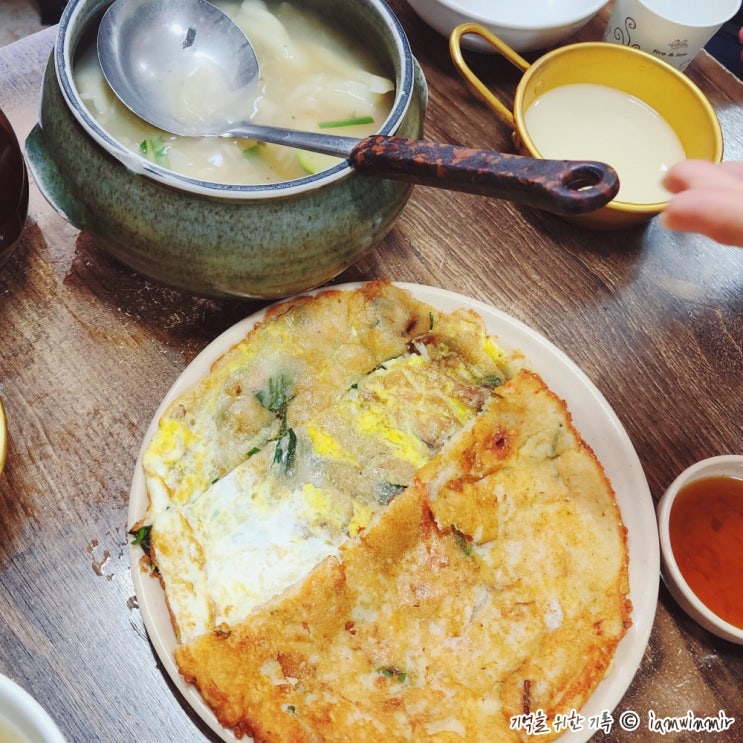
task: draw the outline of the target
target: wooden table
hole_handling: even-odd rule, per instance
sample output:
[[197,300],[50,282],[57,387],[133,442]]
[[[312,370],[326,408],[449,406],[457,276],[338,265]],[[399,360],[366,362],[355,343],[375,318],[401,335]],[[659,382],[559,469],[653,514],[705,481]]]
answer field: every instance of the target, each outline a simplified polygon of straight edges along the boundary
[[[135,600],[126,548],[127,502],[136,457],[149,422],[166,391],[195,354],[225,329],[260,306],[256,303],[195,298],[155,285],[106,257],[91,237],[66,224],[33,187],[27,229],[15,256],[0,274],[0,393],[9,419],[10,439],[6,469],[0,477],[0,670],[31,690],[71,741],[186,741],[217,740],[175,693],[149,643]],[[338,282],[383,277],[444,287],[495,305],[537,330],[572,357],[608,399],[630,435],[656,500],[681,469],[706,456],[743,451],[743,250],[719,245],[701,236],[668,234],[655,223],[619,233],[590,233],[550,215],[503,202],[418,187],[393,232],[375,252],[338,278]],[[687,619],[662,586],[653,631],[641,667],[615,714],[634,709],[644,722],[636,732],[597,733],[596,739],[618,741],[660,740],[644,724],[650,710],[661,716],[713,716],[722,710],[737,723],[713,741],[743,741],[743,649],[715,638]],[[393,1],[431,87],[425,135],[443,141],[513,151],[509,133],[465,89],[450,60],[445,40],[422,24],[402,0]],[[23,139],[37,118],[40,76],[56,36],[51,28],[0,50],[0,104]],[[743,84],[703,53],[688,71],[716,108],[724,131],[727,159],[743,160]],[[519,73],[501,58],[472,60],[478,70],[503,96],[512,95]],[[583,40],[601,37],[607,10],[579,34]],[[700,740],[692,734],[665,735],[664,741]]]

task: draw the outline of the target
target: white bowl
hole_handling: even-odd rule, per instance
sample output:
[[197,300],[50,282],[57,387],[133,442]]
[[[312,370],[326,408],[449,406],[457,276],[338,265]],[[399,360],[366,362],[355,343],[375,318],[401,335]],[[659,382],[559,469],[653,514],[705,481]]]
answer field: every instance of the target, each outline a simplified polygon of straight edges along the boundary
[[[430,27],[447,37],[456,26],[468,22],[479,23],[498,36],[515,51],[523,52],[547,48],[568,39],[596,15],[601,8],[607,4],[607,0],[519,0],[515,2],[493,2],[489,0],[408,0],[411,7]],[[474,36],[463,40],[463,46],[476,51],[493,52],[493,48]]]
[[35,699],[21,687],[13,681],[5,676],[0,675],[0,740],[8,740],[3,734],[8,736],[7,727],[9,723],[12,731],[20,736],[19,741],[33,743],[65,743],[65,739],[51,718]]
[[704,628],[722,639],[738,644],[743,644],[743,628],[733,625],[719,617],[704,604],[692,590],[678,567],[671,545],[669,531],[669,518],[676,496],[683,486],[694,480],[706,477],[726,476],[743,479],[743,455],[722,455],[700,461],[683,471],[668,488],[657,506],[657,512],[661,553],[661,570],[663,579],[671,594],[688,615]]

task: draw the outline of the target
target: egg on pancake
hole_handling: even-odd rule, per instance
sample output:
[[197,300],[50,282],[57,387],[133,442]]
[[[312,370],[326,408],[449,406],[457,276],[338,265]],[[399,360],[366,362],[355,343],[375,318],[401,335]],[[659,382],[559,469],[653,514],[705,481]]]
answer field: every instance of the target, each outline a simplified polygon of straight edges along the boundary
[[350,292],[332,291],[282,304],[221,359],[199,385],[171,403],[142,457],[150,503],[141,525],[149,529],[150,557],[163,586],[178,640],[182,642],[244,620],[252,610],[300,580],[325,558],[336,554],[344,542],[364,530],[372,518],[414,481],[415,473],[480,412],[492,394],[511,374],[510,360],[486,333],[481,319],[473,312],[441,313],[390,284],[378,282]]
[[[626,537],[611,486],[594,455],[575,429],[565,405],[533,373],[522,371],[493,392],[481,410],[418,471],[411,486],[393,499],[355,538],[346,541],[303,579],[252,612],[244,621],[200,636],[176,648],[176,659],[183,676],[197,687],[224,726],[258,741],[462,741],[521,741],[533,738],[510,723],[517,715],[544,712],[547,721],[581,708],[609,667],[617,645],[630,624]],[[532,739],[549,740],[560,734],[552,730]]]
[[159,422],[158,429],[142,458],[152,510],[159,511],[171,503],[184,503],[198,497],[207,488],[246,459],[251,452],[276,434],[276,414],[270,408],[271,380],[290,379],[294,401],[290,414],[294,419],[318,411],[383,362],[405,353],[410,342],[430,329],[431,319],[428,310],[408,294],[387,283],[373,282],[356,292],[327,291],[316,297],[302,297],[270,307],[263,322],[215,363],[208,377],[171,404]]

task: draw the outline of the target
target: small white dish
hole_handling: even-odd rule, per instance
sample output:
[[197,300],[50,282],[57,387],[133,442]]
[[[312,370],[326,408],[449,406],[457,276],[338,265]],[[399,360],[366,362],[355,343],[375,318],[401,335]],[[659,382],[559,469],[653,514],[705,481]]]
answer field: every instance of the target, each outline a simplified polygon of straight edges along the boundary
[[[474,22],[483,25],[513,49],[520,52],[544,49],[564,41],[574,34],[598,13],[608,0],[563,0],[546,3],[542,0],[522,0],[513,3],[493,2],[489,0],[407,0],[418,16],[435,30],[447,37],[455,27],[463,23]],[[463,42],[463,46],[476,51],[493,53],[494,49],[476,37],[468,36]]]
[[717,636],[730,642],[743,645],[743,629],[726,621],[713,612],[693,591],[680,569],[672,549],[669,526],[671,512],[677,495],[684,486],[695,480],[712,477],[729,477],[743,480],[743,455],[722,455],[699,461],[682,472],[670,485],[658,503],[657,510],[661,555],[661,571],[662,577],[671,594],[684,611],[702,627]]
[[[20,743],[65,743],[65,739],[49,715],[33,697],[19,685],[6,676],[0,675],[0,740],[5,741],[9,740]],[[11,737],[14,733],[15,738]]]

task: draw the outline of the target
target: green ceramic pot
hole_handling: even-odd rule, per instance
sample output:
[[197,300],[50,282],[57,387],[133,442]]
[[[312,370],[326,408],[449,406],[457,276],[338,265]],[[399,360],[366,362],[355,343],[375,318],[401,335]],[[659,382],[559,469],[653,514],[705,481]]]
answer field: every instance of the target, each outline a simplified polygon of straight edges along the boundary
[[[330,170],[286,183],[255,186],[234,186],[194,180],[164,170],[135,155],[112,139],[87,112],[70,73],[78,44],[96,32],[100,17],[112,0],[70,0],[59,25],[57,42],[43,80],[40,120],[25,142],[26,155],[33,177],[52,206],[73,225],[94,235],[105,250],[128,266],[157,281],[188,292],[213,297],[236,296],[271,299],[290,295],[325,283],[373,249],[389,232],[411,193],[411,184],[356,175],[344,161]],[[380,133],[420,138],[427,104],[427,85],[397,19],[382,0],[300,0],[327,15],[380,52],[396,85],[395,103]]]

